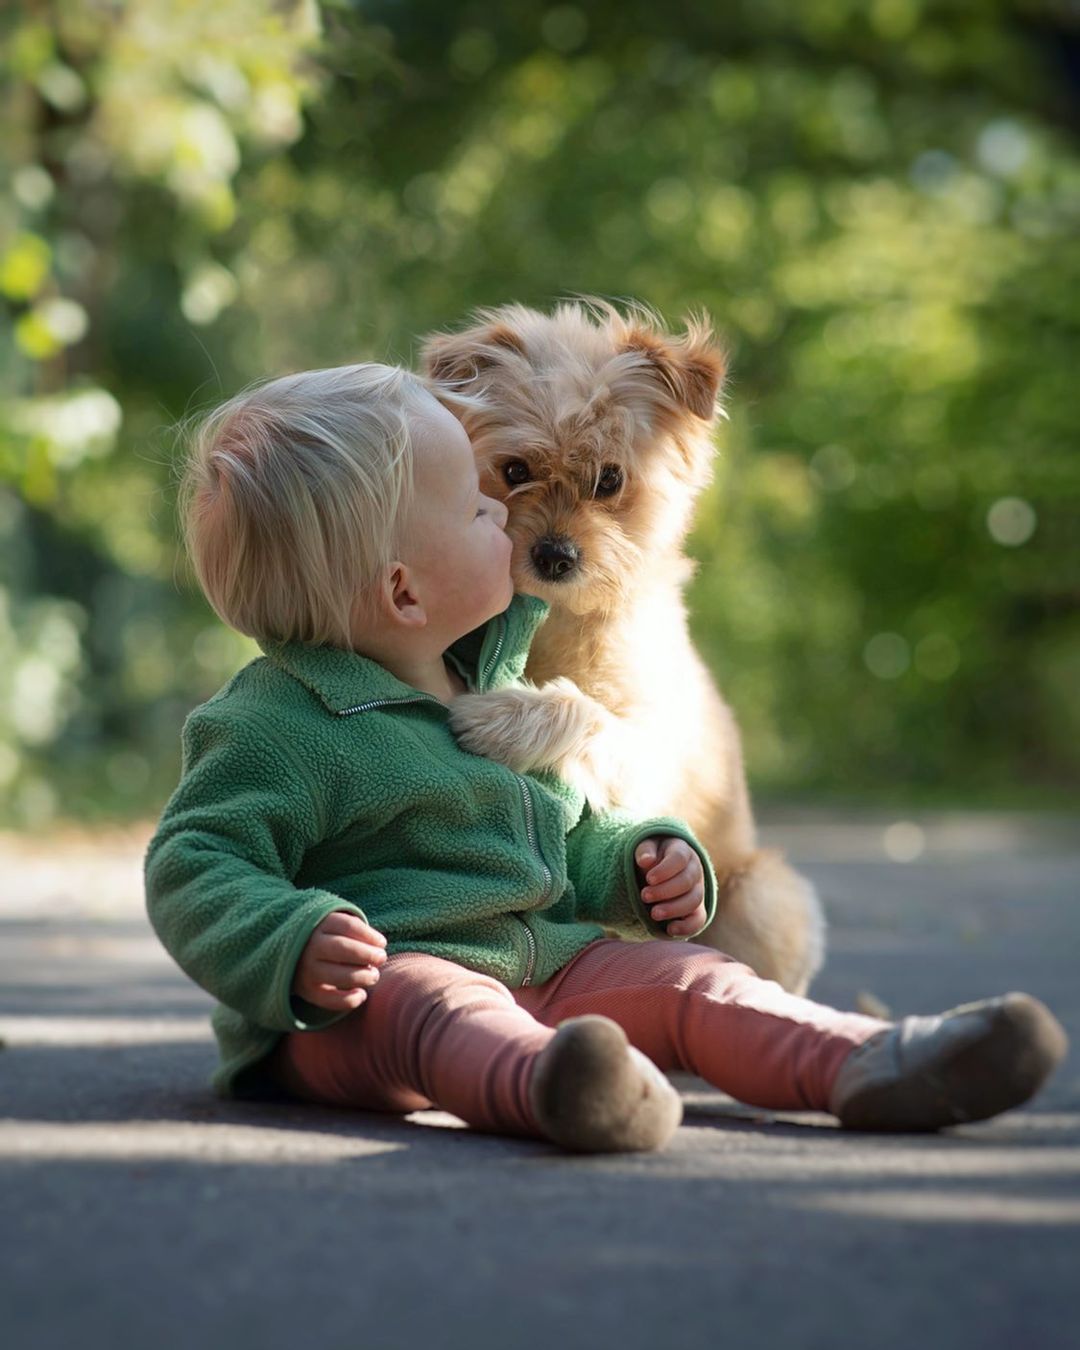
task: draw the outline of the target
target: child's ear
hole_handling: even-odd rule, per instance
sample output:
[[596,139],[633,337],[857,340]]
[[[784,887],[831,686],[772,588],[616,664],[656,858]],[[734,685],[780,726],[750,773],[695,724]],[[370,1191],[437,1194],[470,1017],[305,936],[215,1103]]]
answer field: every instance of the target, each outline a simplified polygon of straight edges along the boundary
[[477,379],[484,372],[502,363],[509,354],[520,357],[525,355],[525,345],[511,327],[504,323],[494,322],[475,326],[455,334],[433,334],[424,340],[421,350],[421,360],[425,374],[433,380],[458,388]]
[[426,611],[417,593],[408,567],[400,562],[393,562],[386,575],[383,591],[385,601],[391,620],[410,628],[422,628],[427,622]]

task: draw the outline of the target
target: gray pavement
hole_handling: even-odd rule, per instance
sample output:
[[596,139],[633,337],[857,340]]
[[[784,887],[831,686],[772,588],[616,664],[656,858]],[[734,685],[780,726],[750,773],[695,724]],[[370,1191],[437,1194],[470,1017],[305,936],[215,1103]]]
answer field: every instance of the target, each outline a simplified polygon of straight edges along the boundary
[[[696,1080],[681,1077],[687,1122],[661,1156],[569,1159],[540,1144],[476,1135],[440,1112],[399,1119],[298,1107],[224,1104],[209,1095],[208,999],[169,964],[142,917],[138,874],[141,834],[34,843],[0,837],[0,1306],[0,1345],[11,1350],[78,1344],[87,1350],[324,1344],[376,1347],[710,1347],[739,1342],[772,1348],[1080,1347],[1080,1054],[1077,1049],[1034,1104],[997,1120],[931,1137],[860,1137],[839,1132],[827,1117],[772,1115],[740,1106]],[[846,1007],[867,994],[899,1013],[928,1011],[1016,987],[1049,1002],[1080,1048],[1080,840],[1064,821],[1008,817],[834,818],[792,813],[766,821],[767,842],[781,843],[820,886],[831,922],[830,961],[813,994]]]

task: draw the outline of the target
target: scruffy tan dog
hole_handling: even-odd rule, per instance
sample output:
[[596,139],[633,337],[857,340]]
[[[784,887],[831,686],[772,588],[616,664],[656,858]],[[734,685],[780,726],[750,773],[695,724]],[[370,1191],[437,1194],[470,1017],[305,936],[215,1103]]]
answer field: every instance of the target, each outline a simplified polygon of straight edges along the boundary
[[537,634],[522,687],[457,699],[451,722],[463,745],[522,772],[547,766],[579,781],[593,804],[686,818],[709,851],[721,886],[717,918],[698,940],[732,955],[793,991],[804,992],[823,959],[824,921],[815,891],[776,851],[757,849],[736,721],[691,643],[682,591],[693,570],[682,550],[696,499],[711,476],[712,434],[726,362],[706,320],[689,320],[682,338],[666,336],[648,312],[635,308],[625,317],[608,303],[562,303],[549,316],[515,304],[480,312],[462,333],[429,335],[422,351],[428,377],[449,392],[479,397],[450,404],[462,419],[477,454],[483,491],[507,503],[516,587],[550,602],[550,616]]

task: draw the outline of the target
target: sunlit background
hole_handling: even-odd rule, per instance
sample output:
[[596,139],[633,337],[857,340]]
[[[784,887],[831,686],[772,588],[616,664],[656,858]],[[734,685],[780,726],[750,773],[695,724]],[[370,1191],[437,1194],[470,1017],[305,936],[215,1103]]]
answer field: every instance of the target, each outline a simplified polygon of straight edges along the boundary
[[674,326],[688,309],[707,308],[734,353],[728,422],[718,438],[717,472],[691,542],[700,566],[690,594],[696,637],[742,722],[757,795],[816,801],[1032,806],[1076,804],[1080,757],[1080,469],[1076,435],[1080,365],[1079,13],[1069,1],[959,3],[937,0],[707,0],[675,6],[632,0],[576,6],[403,0],[351,4],[254,0],[56,0],[3,9],[0,233],[0,823],[34,830],[57,819],[153,816],[176,781],[181,720],[254,650],[220,625],[189,584],[174,542],[174,423],[263,374],[366,358],[412,361],[424,331],[459,322],[473,306],[513,300],[544,306],[573,291],[646,300]]

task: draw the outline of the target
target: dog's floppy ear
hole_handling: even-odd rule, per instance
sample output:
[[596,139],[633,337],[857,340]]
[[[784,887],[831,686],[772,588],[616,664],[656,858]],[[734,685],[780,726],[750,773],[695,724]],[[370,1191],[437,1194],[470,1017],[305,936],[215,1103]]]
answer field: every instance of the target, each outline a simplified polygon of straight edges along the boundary
[[433,380],[457,387],[473,381],[483,372],[501,363],[508,352],[523,357],[526,350],[520,338],[509,326],[499,323],[490,323],[471,328],[458,333],[429,335],[422,344],[421,357],[425,373]]
[[623,350],[637,352],[646,357],[655,370],[668,396],[678,405],[701,419],[711,420],[716,412],[716,405],[727,367],[727,355],[715,339],[711,326],[705,317],[691,317],[686,320],[686,332],[682,338],[672,339],[639,324],[630,324],[623,338]]

